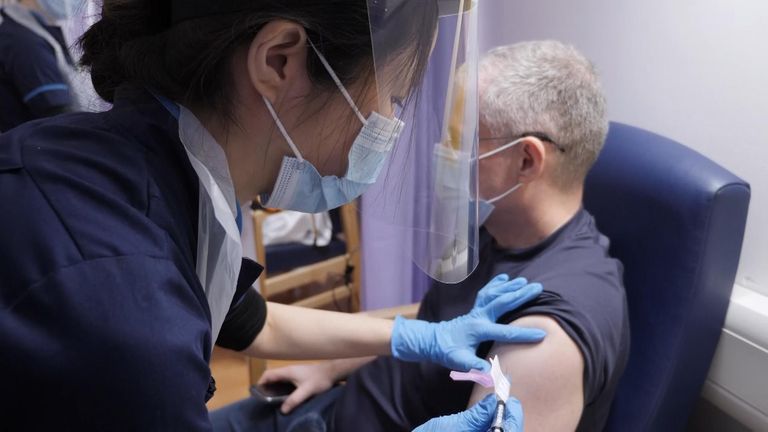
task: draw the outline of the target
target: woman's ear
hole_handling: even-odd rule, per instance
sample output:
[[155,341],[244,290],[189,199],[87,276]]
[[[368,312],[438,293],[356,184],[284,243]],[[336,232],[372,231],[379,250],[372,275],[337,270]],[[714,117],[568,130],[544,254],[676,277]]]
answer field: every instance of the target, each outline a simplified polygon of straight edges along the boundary
[[255,90],[261,95],[265,97],[274,105],[279,105],[289,91],[308,88],[311,84],[307,71],[307,37],[305,29],[300,25],[294,22],[285,20],[274,20],[263,26],[254,38],[248,51],[247,58],[247,68],[250,80]]
[[519,150],[522,154],[520,161],[519,181],[522,183],[529,183],[541,177],[544,171],[546,154],[544,144],[540,139],[533,137],[526,137],[519,145]]

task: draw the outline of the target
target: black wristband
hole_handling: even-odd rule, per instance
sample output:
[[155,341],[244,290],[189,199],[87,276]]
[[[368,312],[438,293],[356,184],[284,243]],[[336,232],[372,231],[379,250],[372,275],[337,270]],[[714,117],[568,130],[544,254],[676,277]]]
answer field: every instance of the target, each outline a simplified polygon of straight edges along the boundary
[[218,337],[216,344],[221,347],[237,351],[241,351],[247,348],[255,339],[265,325],[267,313],[266,301],[257,293],[255,289],[251,288],[244,295],[241,301],[231,309],[224,322]]

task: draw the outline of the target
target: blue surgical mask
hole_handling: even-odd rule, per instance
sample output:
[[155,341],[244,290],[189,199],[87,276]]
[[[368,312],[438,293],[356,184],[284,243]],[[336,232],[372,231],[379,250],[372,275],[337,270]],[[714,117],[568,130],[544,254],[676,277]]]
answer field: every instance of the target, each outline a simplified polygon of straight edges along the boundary
[[[495,203],[509,195],[518,189],[524,184],[518,183],[503,193],[490,199],[480,199],[478,202],[478,214],[479,224],[481,225],[485,223],[495,209]],[[498,148],[479,156],[477,160],[481,160],[511,148],[523,141],[523,138],[504,145]]]
[[361,195],[375,182],[404,126],[403,122],[396,118],[391,120],[373,111],[367,120],[362,115],[351,97],[321,53],[315,49],[320,60],[363,125],[362,129],[354,141],[348,156],[348,166],[346,174],[340,178],[336,176],[322,176],[314,166],[303,158],[298,148],[290,137],[270,102],[264,97],[264,101],[278,128],[294,153],[294,157],[284,157],[281,169],[271,194],[262,196],[261,201],[265,207],[309,213],[318,213],[333,209],[352,201]]
[[71,18],[81,11],[85,4],[85,0],[38,0],[38,2],[48,15],[58,21]]

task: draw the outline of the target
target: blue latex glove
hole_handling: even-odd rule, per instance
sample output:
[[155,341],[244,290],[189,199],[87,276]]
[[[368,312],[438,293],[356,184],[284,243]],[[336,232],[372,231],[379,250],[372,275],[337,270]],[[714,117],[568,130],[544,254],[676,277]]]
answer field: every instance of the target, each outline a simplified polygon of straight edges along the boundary
[[[494,394],[491,394],[468,410],[457,414],[433,419],[413,431],[414,432],[443,432],[447,431],[466,432],[487,432],[492,425],[496,410],[497,400]],[[504,432],[523,432],[523,412],[520,402],[514,398],[510,398],[506,404],[505,415],[503,425]]]
[[391,343],[392,355],[396,358],[407,361],[429,361],[454,370],[465,371],[475,369],[488,372],[490,368],[490,363],[477,357],[475,353],[478,345],[485,341],[496,341],[504,343],[525,343],[538,342],[544,338],[546,333],[540,329],[523,328],[495,323],[499,317],[538,296],[542,291],[542,287],[539,283],[527,284],[526,279],[520,278],[510,281],[508,275],[499,275],[486,285],[478,294],[475,306],[468,314],[449,321],[434,323],[417,320],[409,320],[398,316],[395,321]]
[[484,307],[501,295],[511,292],[518,291],[528,285],[526,278],[520,277],[510,281],[508,274],[499,274],[482,288],[477,294],[474,308]]

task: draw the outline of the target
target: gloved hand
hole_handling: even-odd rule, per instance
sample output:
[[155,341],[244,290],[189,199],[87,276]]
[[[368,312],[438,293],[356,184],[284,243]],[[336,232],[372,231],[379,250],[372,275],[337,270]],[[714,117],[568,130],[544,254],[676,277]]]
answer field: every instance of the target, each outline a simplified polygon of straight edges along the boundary
[[391,343],[392,355],[396,358],[407,361],[429,361],[454,370],[465,371],[475,369],[486,372],[490,369],[490,364],[485,360],[478,358],[475,353],[478,345],[485,341],[496,341],[504,343],[528,343],[541,341],[547,335],[544,331],[537,329],[515,327],[495,322],[499,317],[538,296],[544,288],[538,283],[529,284],[521,278],[510,281],[508,275],[499,275],[486,285],[478,294],[475,306],[468,314],[449,321],[434,323],[417,320],[409,320],[398,316],[395,321]]
[[[489,430],[492,425],[495,415],[497,400],[495,394],[490,394],[468,410],[460,413],[433,419],[413,431],[414,432],[442,432],[446,431],[467,432],[485,432]],[[504,432],[523,432],[523,412],[520,402],[514,398],[510,398],[506,403],[505,415],[503,425]]]
[[474,308],[482,307],[487,305],[497,297],[508,292],[518,291],[528,285],[526,278],[520,277],[510,281],[508,274],[499,274],[482,288],[478,293],[475,301]]

